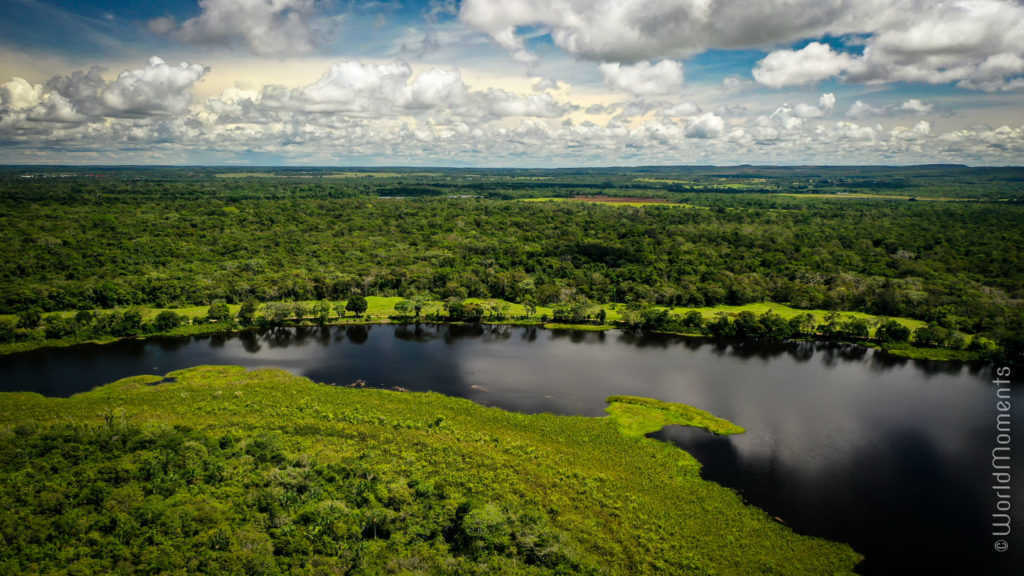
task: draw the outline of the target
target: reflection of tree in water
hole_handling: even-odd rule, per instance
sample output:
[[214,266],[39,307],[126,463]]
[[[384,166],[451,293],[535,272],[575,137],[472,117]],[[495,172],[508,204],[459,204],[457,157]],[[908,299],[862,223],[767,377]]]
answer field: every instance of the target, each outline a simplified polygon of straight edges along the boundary
[[370,326],[362,325],[353,325],[346,328],[345,333],[348,340],[354,344],[361,345],[365,343],[369,338]]
[[252,354],[258,353],[262,348],[260,335],[255,331],[247,330],[239,333],[238,336],[240,343],[245,351]]
[[537,338],[538,328],[535,326],[529,326],[523,328],[521,332],[521,339],[530,342],[534,342]]
[[329,345],[331,341],[331,329],[325,326],[320,326],[312,329],[312,337],[315,342],[325,347]]
[[795,361],[799,363],[804,363],[810,360],[814,356],[815,350],[813,342],[800,341],[798,342],[792,342],[793,345],[789,347],[788,352]]
[[281,348],[290,346],[294,339],[294,335],[291,329],[284,327],[276,327],[268,330],[264,338],[270,348]]
[[498,342],[508,340],[511,335],[510,327],[506,325],[483,325],[481,337],[485,343]]
[[443,331],[443,339],[446,344],[451,344],[460,339],[468,339],[477,338],[483,335],[484,329],[482,325],[478,324],[467,324],[459,325],[453,324],[451,325],[446,325]]
[[937,374],[945,374],[956,375],[961,372],[965,363],[956,361],[916,360],[912,360],[916,366],[929,376]]
[[419,323],[413,324],[403,324],[395,326],[394,330],[394,334],[397,339],[405,341],[425,343],[441,337],[441,329],[439,325],[434,324],[426,325]]
[[187,337],[181,338],[158,338],[153,339],[161,351],[172,352],[180,349],[184,346],[191,343],[192,339]]
[[222,334],[215,334],[211,335],[210,340],[210,346],[215,348],[219,348],[223,347],[228,340],[230,335],[221,333]]

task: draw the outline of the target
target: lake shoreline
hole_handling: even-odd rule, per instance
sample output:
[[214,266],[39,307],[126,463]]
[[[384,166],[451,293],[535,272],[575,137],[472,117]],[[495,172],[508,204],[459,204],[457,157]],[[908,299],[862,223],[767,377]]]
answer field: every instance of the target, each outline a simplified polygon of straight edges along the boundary
[[[207,325],[190,325],[163,332],[156,332],[140,336],[76,339],[72,338],[17,342],[0,344],[0,356],[53,348],[63,348],[87,344],[102,345],[126,341],[144,341],[161,338],[183,338],[199,336],[233,335],[260,329],[291,328],[316,328],[356,326],[423,324],[460,325],[488,325],[526,327],[533,327],[549,330],[600,332],[628,328],[606,324],[572,324],[553,322],[543,322],[535,319],[521,320],[511,319],[495,321],[467,322],[436,320],[414,320],[406,318],[387,317],[336,321],[320,324],[306,322],[258,326],[241,326],[236,323],[211,323]],[[899,346],[886,346],[875,342],[838,339],[796,337],[782,341],[799,342],[824,342],[850,344],[874,350],[893,357],[911,360],[941,362],[978,363],[990,364],[995,360],[985,357],[978,352],[940,348],[924,348],[907,345]],[[642,330],[648,333],[704,339],[717,342],[757,342],[757,339],[718,338],[709,334],[666,330]]]

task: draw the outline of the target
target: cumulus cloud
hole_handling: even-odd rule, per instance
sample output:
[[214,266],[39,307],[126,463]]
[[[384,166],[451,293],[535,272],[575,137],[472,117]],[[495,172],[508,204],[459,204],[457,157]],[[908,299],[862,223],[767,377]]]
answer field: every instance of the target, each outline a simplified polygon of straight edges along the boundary
[[862,119],[872,117],[901,116],[910,115],[922,116],[931,113],[934,108],[933,104],[923,102],[919,99],[913,98],[898,104],[887,104],[880,106],[876,106],[857,100],[848,110],[846,114],[850,118]]
[[833,110],[835,105],[836,99],[833,93],[826,93],[821,95],[817,106],[804,103],[800,103],[792,108],[792,113],[799,118],[819,118],[830,114]]
[[187,109],[191,101],[192,94],[191,87],[209,71],[205,66],[183,62],[175,66],[171,66],[158,57],[153,56],[144,68],[122,72],[115,81],[105,86],[100,93],[100,99],[110,111],[134,114],[159,113],[180,113]]
[[873,106],[857,99],[854,104],[849,108],[846,114],[849,117],[857,119],[862,119],[872,117],[886,116],[889,111],[885,108]]
[[264,87],[260,98],[264,107],[285,109],[302,112],[346,114],[353,117],[376,118],[400,115],[413,115],[429,111],[451,116],[483,117],[530,116],[554,118],[560,116],[572,109],[570,105],[558,102],[548,93],[535,93],[522,96],[500,89],[491,88],[481,91],[469,91],[458,71],[435,68],[424,71],[413,78],[413,70],[404,62],[369,64],[357,61],[348,61],[335,64],[315,83],[295,89],[273,86]]
[[159,34],[165,34],[184,42],[201,44],[222,45],[242,44],[255,53],[268,56],[279,56],[309,53],[329,35],[332,24],[330,19],[321,18],[325,3],[317,0],[199,0],[200,15],[182,22],[179,26],[167,17],[154,19],[149,22],[149,30]]
[[701,113],[701,109],[696,103],[689,101],[685,101],[680,103],[670,106],[659,111],[659,115],[670,117],[687,117],[697,115]]
[[0,107],[15,110],[29,108],[38,104],[43,93],[43,87],[40,85],[34,85],[21,78],[15,77],[10,80],[0,85]]
[[725,122],[723,118],[713,113],[705,113],[690,119],[687,123],[685,133],[687,138],[700,138],[704,139],[720,137],[725,131]]
[[922,102],[921,100],[914,98],[916,99],[910,99],[902,103],[899,107],[899,111],[920,115],[926,115],[932,112],[934,105],[929,103]]
[[742,0],[651,0],[644,2],[625,2],[609,0],[463,0],[458,18],[467,25],[491,35],[500,45],[513,50],[524,50],[523,41],[516,31],[522,27],[539,26],[547,30],[556,45],[576,56],[587,59],[629,63],[668,57],[672,58],[685,57],[714,48],[748,48],[774,45],[822,35],[829,32],[842,34],[855,31],[857,24],[876,20],[882,0],[836,0],[828,3],[817,0],[772,0],[753,3]]
[[812,42],[800,50],[780,50],[771,53],[758,63],[752,71],[753,76],[758,83],[774,88],[810,84],[838,76],[861,66],[856,57],[834,51],[831,46],[817,42]]
[[755,77],[765,85],[775,87],[810,84],[833,77],[859,82],[894,82],[955,83],[963,87],[990,91],[1018,89],[1024,86],[1024,4],[1016,0],[783,0],[649,0],[641,3],[613,0],[463,0],[458,14],[461,22],[484,33],[521,59],[532,58],[520,29],[538,29],[549,34],[554,44],[576,57],[589,60],[628,63],[669,58],[684,58],[712,49],[770,49],[827,36],[863,38],[863,51],[855,53],[814,42],[799,50],[774,50],[755,69]]
[[965,88],[989,91],[1010,90],[1024,87],[1024,4],[1009,0],[938,0],[928,4],[927,10],[915,11],[909,2],[892,2],[893,8],[877,27],[866,27],[855,31],[867,35],[862,53],[853,55],[814,41],[801,50],[775,50],[754,66],[753,75],[759,83],[772,87],[810,84],[830,78],[869,83],[904,82],[939,84],[953,83]]
[[683,82],[683,69],[681,63],[670,60],[663,60],[655,64],[648,62],[640,62],[633,65],[605,62],[600,65],[600,70],[604,78],[605,84],[616,90],[624,91],[636,95],[656,95],[667,94],[679,89]]
[[415,70],[405,63],[341,62],[327,70],[318,81],[300,87],[264,86],[249,90],[232,88],[198,103],[187,95],[206,69],[196,64],[171,65],[154,59],[144,66],[107,80],[99,68],[58,77],[39,87],[16,79],[0,85],[0,161],[31,162],[34,155],[61,149],[59,161],[216,163],[250,159],[253,153],[283,161],[327,164],[344,162],[521,164],[700,163],[776,162],[847,163],[926,162],[1015,163],[1024,155],[1024,127],[978,125],[939,133],[926,121],[903,122],[899,118],[918,114],[930,104],[912,99],[880,106],[885,120],[851,117],[826,121],[839,103],[832,93],[821,94],[815,101],[777,107],[773,113],[727,121],[728,116],[747,114],[740,108],[717,108],[714,113],[703,112],[695,103],[639,97],[589,110],[604,116],[571,123],[572,102],[558,100],[549,92],[514,93],[497,87],[468,88],[457,70],[438,68]]
[[153,56],[143,68],[123,71],[113,82],[107,82],[102,76],[103,68],[94,67],[87,72],[77,71],[69,75],[56,77],[47,82],[47,88],[58,94],[72,105],[77,112],[91,116],[111,116],[161,114],[177,114],[185,111],[191,103],[193,85],[201,79],[208,70],[204,65],[183,62],[173,67],[158,57]]

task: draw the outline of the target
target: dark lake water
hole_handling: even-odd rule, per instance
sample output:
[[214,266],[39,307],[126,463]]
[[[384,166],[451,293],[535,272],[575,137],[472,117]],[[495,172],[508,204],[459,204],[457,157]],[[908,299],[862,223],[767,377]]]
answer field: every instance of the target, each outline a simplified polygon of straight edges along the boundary
[[[678,445],[704,462],[704,477],[739,490],[744,497],[801,532],[850,543],[867,558],[857,571],[865,575],[914,574],[995,575],[1024,574],[1024,470],[1016,465],[1012,493],[1014,523],[1007,553],[995,552],[990,516],[995,510],[991,457],[996,435],[996,402],[993,367],[897,360],[859,347],[816,343],[729,344],[667,336],[547,331],[525,327],[381,326],[319,329],[288,329],[221,337],[119,342],[0,356],[0,390],[31,390],[53,396],[67,396],[128,375],[165,372],[201,364],[233,364],[251,367],[279,367],[321,382],[347,384],[361,379],[371,386],[431,390],[517,411],[601,416],[606,396],[625,393],[696,405],[744,426],[748,433],[721,439],[691,428],[669,427],[655,436]],[[1013,425],[1018,426],[1024,401],[1023,373],[1012,379]]]

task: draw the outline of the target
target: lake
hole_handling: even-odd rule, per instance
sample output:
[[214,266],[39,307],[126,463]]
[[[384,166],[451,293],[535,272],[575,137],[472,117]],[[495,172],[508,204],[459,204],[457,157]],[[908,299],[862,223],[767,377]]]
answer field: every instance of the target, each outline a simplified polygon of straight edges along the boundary
[[[609,394],[632,394],[694,405],[746,427],[747,434],[719,438],[698,430],[671,426],[653,436],[680,446],[702,460],[704,477],[739,490],[749,503],[759,506],[800,532],[848,542],[867,557],[857,570],[863,574],[1024,574],[1024,525],[1014,522],[1009,552],[995,552],[990,516],[995,510],[991,458],[996,435],[996,402],[993,367],[899,360],[861,347],[827,343],[723,343],[675,336],[555,331],[503,326],[381,325],[278,330],[224,336],[123,342],[36,351],[0,357],[0,390],[30,390],[53,396],[67,396],[132,374],[159,374],[199,364],[232,364],[250,367],[279,367],[321,382],[440,392],[511,410],[601,416]],[[1019,423],[1024,393],[1019,372],[1011,391],[1014,424]],[[1024,508],[1024,482],[1013,483],[1012,502]]]

